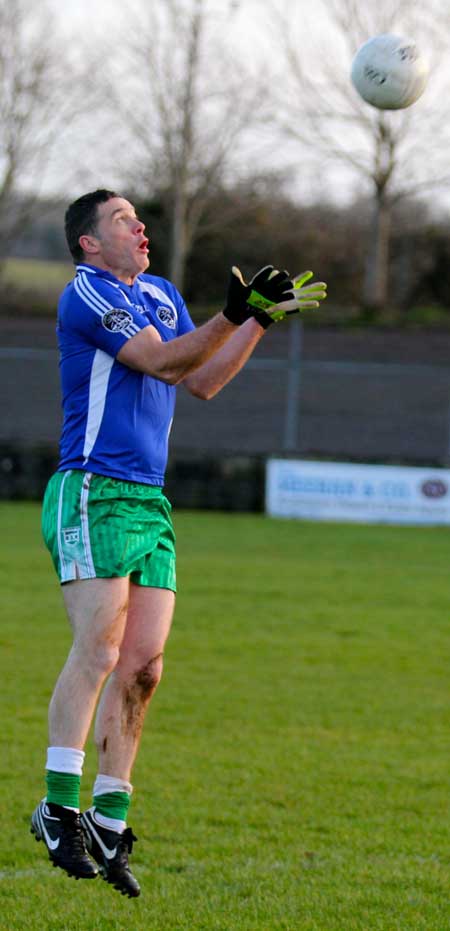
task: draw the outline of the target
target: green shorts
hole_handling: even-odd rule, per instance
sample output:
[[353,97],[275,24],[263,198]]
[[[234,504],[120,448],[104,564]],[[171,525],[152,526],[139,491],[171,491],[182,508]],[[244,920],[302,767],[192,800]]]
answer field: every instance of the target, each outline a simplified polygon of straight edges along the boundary
[[78,470],[55,473],[48,483],[43,502],[42,530],[45,543],[50,552],[61,583],[79,579],[129,577],[134,584],[176,590],[175,536],[171,519],[171,506],[160,488],[102,476]]

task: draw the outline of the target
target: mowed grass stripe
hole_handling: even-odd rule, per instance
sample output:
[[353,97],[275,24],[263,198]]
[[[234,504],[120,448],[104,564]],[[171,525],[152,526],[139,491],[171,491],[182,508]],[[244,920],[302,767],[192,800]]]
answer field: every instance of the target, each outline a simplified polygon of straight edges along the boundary
[[[165,676],[150,713],[134,777],[135,795],[129,820],[140,839],[132,858],[144,892],[138,902],[125,901],[103,882],[76,883],[47,865],[45,850],[28,833],[29,814],[42,793],[46,738],[46,705],[70,641],[57,584],[39,534],[39,506],[15,503],[0,505],[3,532],[0,556],[5,609],[0,634],[1,648],[3,823],[0,865],[0,929],[158,929],[162,931],[308,929],[331,931],[415,929],[442,931],[449,926],[448,729],[449,582],[450,536],[445,528],[372,527],[277,521],[260,516],[181,512],[175,515],[179,554],[179,593],[175,625],[167,648]],[[83,804],[88,804],[96,765],[90,743],[83,783]]]

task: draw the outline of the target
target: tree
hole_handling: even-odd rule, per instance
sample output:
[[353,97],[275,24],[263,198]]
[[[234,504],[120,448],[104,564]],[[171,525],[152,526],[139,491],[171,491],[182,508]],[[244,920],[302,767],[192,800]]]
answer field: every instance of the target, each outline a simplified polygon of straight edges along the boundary
[[50,168],[53,147],[60,138],[62,128],[69,115],[74,115],[72,86],[67,59],[61,61],[61,50],[50,15],[46,16],[45,4],[40,4],[38,9],[26,0],[0,0],[0,215],[0,257],[4,256],[9,244],[23,225],[31,219],[36,211],[42,209],[39,195]]
[[[186,261],[194,242],[202,233],[208,203],[230,176],[248,171],[241,158],[244,144],[256,122],[256,115],[260,120],[265,97],[259,73],[249,78],[249,56],[233,56],[230,42],[224,41],[224,36],[232,37],[234,16],[239,13],[237,2],[220,3],[206,0],[134,0],[132,29],[121,27],[122,67],[110,75],[110,96],[126,130],[120,157],[121,168],[130,186],[140,198],[149,201],[158,196],[170,213],[170,258],[169,277],[182,289]],[[218,215],[214,221],[218,227],[222,219]],[[127,21],[131,17],[128,4]]]
[[[373,197],[362,302],[367,311],[376,311],[384,305],[388,296],[388,266],[392,211],[395,204],[406,198],[436,191],[450,184],[450,173],[447,156],[450,139],[449,123],[442,109],[442,96],[439,92],[439,79],[448,50],[448,30],[450,15],[444,0],[431,0],[425,7],[406,0],[378,0],[373,5],[360,0],[318,0],[312,22],[304,1],[293,14],[292,3],[281,0],[272,4],[273,24],[278,29],[281,66],[278,83],[284,89],[277,102],[277,119],[287,139],[295,142],[303,156],[303,165],[309,154],[314,158],[316,174],[322,187],[330,167],[341,186],[360,194],[369,191]],[[429,87],[423,98],[409,110],[391,112],[375,110],[360,99],[349,80],[350,64],[359,46],[371,36],[387,32],[416,37],[425,54],[432,52],[433,70]]]

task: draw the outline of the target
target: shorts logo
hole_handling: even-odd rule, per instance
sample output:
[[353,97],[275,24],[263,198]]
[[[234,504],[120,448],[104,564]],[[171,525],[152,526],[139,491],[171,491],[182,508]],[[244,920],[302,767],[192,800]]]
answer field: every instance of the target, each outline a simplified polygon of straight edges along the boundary
[[175,309],[170,307],[159,305],[156,310],[156,314],[160,322],[165,326],[173,330],[176,328],[177,317]]
[[64,544],[69,545],[75,545],[79,543],[80,539],[80,527],[74,528],[66,528],[62,530]]
[[104,328],[110,332],[115,333],[125,330],[133,320],[131,313],[125,310],[117,308],[107,311],[102,317],[102,324]]

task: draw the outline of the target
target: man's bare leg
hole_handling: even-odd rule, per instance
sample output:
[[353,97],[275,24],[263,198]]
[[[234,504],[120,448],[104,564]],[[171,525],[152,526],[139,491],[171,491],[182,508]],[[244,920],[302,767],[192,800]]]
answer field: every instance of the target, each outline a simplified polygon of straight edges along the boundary
[[94,806],[81,815],[89,849],[99,865],[103,877],[123,894],[138,896],[140,892],[139,884],[129,868],[128,859],[135,838],[131,829],[126,827],[128,807],[132,788],[129,781],[133,764],[139,744],[146,710],[162,674],[163,652],[171,624],[175,600],[174,594],[170,590],[136,586],[131,583],[126,627],[121,646],[119,660],[105,687],[96,716],[95,736],[98,752],[99,768],[94,787]]
[[86,741],[100,691],[105,679],[117,664],[127,619],[129,584],[128,578],[76,580],[63,586],[63,595],[74,638],[68,658],[56,684],[49,708],[49,733],[51,746],[83,748]]
[[175,602],[175,594],[167,589],[137,586],[130,582],[127,622],[120,650],[119,660],[107,683],[100,701],[95,724],[95,738],[99,761],[99,773],[129,780],[139,744],[146,711],[162,675],[164,647],[170,630]]
[[81,821],[78,813],[80,781],[84,756],[83,750],[101,687],[106,677],[113,669],[118,659],[121,641],[125,630],[129,582],[125,579],[74,581],[63,586],[64,600],[74,636],[73,646],[55,688],[49,710],[50,745],[47,756],[47,797],[36,807],[31,820],[31,830],[37,840],[44,840],[54,865],[79,878],[94,878],[99,871],[87,854]]

